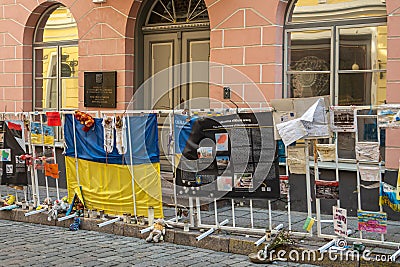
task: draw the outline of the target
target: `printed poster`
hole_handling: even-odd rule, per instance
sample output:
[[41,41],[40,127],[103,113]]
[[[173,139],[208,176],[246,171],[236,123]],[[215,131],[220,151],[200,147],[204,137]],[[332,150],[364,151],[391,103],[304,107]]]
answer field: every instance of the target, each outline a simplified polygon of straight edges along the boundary
[[24,150],[26,153],[25,138],[25,131],[24,122],[22,121],[13,120],[9,121],[6,121],[7,126],[13,136],[20,146],[22,150]]
[[280,191],[281,195],[288,195],[289,193],[289,177],[285,175],[281,175],[280,178]]
[[360,165],[359,167],[359,171],[361,180],[371,182],[379,182],[380,180],[380,168],[377,166],[364,166]]
[[379,162],[380,158],[380,153],[379,148],[380,146],[378,142],[358,142],[355,147],[356,153],[356,158],[358,161],[362,161]]
[[[274,132],[272,112],[261,112],[257,113],[243,113],[218,116],[212,116],[198,117],[190,126],[187,117],[177,116],[175,128],[176,140],[179,144],[179,150],[175,151],[182,154],[177,163],[176,184],[183,189],[176,192],[180,195],[186,195],[211,198],[222,197],[233,198],[276,199],[280,197],[279,171],[276,142],[274,138]],[[214,183],[210,185],[203,183],[204,176],[214,177]],[[201,175],[201,179],[197,179],[198,175]],[[188,128],[182,128],[185,124]]]
[[355,132],[356,130],[356,126],[357,122],[355,114],[357,114],[356,113],[355,109],[338,107],[330,107],[331,123],[331,130],[334,132]]
[[339,199],[339,182],[337,181],[331,181],[317,180],[315,182],[316,198],[321,199]]
[[382,234],[386,234],[387,232],[387,214],[383,212],[379,212],[363,211],[359,210],[357,213],[358,217],[358,230],[368,232],[378,233]]
[[21,160],[20,157],[21,155],[25,154],[25,149],[24,145],[21,146],[21,141],[23,137],[21,126],[17,121],[9,121],[7,122],[0,122],[3,132],[4,136],[3,143],[3,147],[0,151],[0,160],[2,163],[0,167],[2,171],[1,182],[2,185],[15,186],[22,186],[27,185],[27,172],[25,160]]
[[287,149],[288,156],[287,161],[289,167],[289,171],[294,174],[305,174],[306,172],[306,158],[305,147],[295,146],[289,146]]
[[334,206],[333,207],[333,214],[334,228],[335,234],[339,235],[337,236],[347,237],[347,210],[345,209]]
[[228,151],[228,133],[217,133],[215,134],[216,146],[216,151]]
[[319,157],[322,162],[336,161],[336,145],[334,144],[317,144],[316,146],[317,152]]

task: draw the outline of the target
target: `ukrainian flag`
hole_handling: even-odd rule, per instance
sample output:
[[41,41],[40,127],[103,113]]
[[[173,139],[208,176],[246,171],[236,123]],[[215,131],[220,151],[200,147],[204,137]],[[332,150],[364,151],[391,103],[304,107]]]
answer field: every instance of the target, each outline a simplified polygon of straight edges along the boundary
[[104,142],[102,119],[95,119],[95,124],[88,132],[82,131],[82,125],[71,115],[67,115],[65,119],[64,130],[66,145],[66,173],[69,202],[71,202],[74,195],[78,195],[88,209],[104,210],[108,214],[121,215],[125,213],[134,214],[134,209],[132,183],[132,174],[134,178],[134,191],[136,202],[136,216],[148,216],[148,208],[153,206],[155,218],[163,218],[158,138],[157,118],[155,114],[146,115],[127,117],[125,121],[129,124],[130,132],[128,132],[128,127],[124,128],[128,142],[128,151],[125,155],[118,154],[114,139],[114,148],[112,152],[107,154],[103,148]]

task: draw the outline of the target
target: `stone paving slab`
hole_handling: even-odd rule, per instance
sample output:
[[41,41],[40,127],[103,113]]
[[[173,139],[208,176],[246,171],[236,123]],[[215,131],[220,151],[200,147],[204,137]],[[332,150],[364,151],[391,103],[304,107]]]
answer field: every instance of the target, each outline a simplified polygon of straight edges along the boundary
[[[58,227],[0,220],[0,266],[7,266],[132,266],[238,266],[261,266],[250,262],[247,256],[221,252],[210,251],[205,249],[167,243],[151,244],[147,243],[142,239],[114,235],[83,230],[74,232]],[[300,264],[277,262],[271,266],[304,266]],[[120,251],[128,252],[124,257]],[[90,242],[89,246],[82,247],[82,245]]]

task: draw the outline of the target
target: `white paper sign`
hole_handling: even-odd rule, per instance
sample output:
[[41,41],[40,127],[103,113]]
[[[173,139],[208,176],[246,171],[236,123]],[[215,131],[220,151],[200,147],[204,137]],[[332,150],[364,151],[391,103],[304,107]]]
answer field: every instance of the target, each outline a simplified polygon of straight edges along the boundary
[[336,234],[343,237],[347,237],[347,210],[345,209],[339,208],[335,206],[333,206],[333,214],[334,228],[335,234]]
[[377,142],[358,142],[355,147],[356,153],[356,159],[360,161],[366,161],[379,162],[380,155],[379,150],[379,143]]
[[324,98],[320,98],[299,118],[282,123],[276,124],[276,127],[285,145],[287,146],[296,141],[303,138],[308,137],[324,137],[329,136],[329,130],[328,123],[326,115]]

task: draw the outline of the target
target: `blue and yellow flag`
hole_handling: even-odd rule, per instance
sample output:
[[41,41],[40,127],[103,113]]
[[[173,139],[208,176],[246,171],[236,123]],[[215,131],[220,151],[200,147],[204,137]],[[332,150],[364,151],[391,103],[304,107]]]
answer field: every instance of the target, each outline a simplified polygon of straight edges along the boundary
[[124,213],[134,214],[134,209],[132,185],[132,179],[134,182],[137,216],[148,216],[148,208],[153,206],[155,218],[163,218],[158,139],[157,116],[153,114],[140,116],[128,117],[126,121],[130,127],[125,127],[128,147],[127,153],[123,155],[119,154],[115,145],[112,153],[106,153],[104,149],[104,139],[102,119],[95,119],[95,125],[87,132],[83,131],[79,122],[71,115],[67,115],[65,119],[64,132],[66,143],[66,168],[69,202],[75,193],[83,199],[79,189],[81,185],[87,209],[103,210],[108,214],[122,215]]

